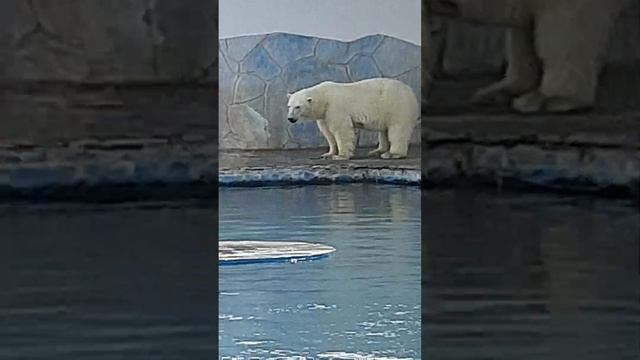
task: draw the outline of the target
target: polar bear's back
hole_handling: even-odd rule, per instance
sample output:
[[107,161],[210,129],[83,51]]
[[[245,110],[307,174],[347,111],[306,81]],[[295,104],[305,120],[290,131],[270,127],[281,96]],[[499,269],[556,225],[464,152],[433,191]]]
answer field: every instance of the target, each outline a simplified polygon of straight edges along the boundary
[[331,106],[341,107],[343,112],[369,117],[371,122],[386,122],[390,120],[396,121],[400,120],[415,121],[419,115],[419,106],[417,98],[412,89],[407,85],[399,80],[383,78],[373,78],[351,83],[324,82],[315,86],[315,90],[320,91]]

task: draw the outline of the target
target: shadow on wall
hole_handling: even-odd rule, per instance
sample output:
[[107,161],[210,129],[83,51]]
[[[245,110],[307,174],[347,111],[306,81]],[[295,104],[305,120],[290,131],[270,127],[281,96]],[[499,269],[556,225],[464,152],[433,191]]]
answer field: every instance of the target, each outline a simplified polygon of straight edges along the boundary
[[[377,77],[395,78],[408,84],[419,99],[421,95],[421,47],[404,41],[384,35],[374,35],[347,42],[282,33],[266,34],[220,39],[219,46],[219,136],[221,149],[269,149],[321,147],[327,145],[314,122],[307,122],[291,125],[286,121],[286,92],[293,92],[325,81],[350,82]],[[377,144],[377,134],[363,131],[359,137],[359,146],[373,146]],[[412,142],[419,143],[419,132],[415,131]]]

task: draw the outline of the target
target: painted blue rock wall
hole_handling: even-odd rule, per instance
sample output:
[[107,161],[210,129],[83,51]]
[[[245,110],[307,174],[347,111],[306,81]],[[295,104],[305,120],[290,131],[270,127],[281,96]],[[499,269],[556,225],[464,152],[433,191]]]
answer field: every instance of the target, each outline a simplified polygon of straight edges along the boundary
[[[327,145],[314,122],[301,122],[291,125],[286,119],[286,94],[324,81],[351,82],[376,77],[396,78],[411,86],[417,97],[420,98],[421,51],[419,46],[392,37],[381,35],[372,35],[350,42],[310,37],[284,33],[274,33],[221,39],[219,43],[219,136],[221,149],[272,149],[322,147]],[[360,131],[359,146],[371,146],[377,144],[377,136],[374,132]],[[419,127],[415,128],[413,142],[419,142]]]

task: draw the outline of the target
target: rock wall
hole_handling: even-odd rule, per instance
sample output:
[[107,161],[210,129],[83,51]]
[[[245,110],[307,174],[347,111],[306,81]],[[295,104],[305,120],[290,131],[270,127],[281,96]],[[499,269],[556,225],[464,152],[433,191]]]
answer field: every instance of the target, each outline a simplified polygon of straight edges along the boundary
[[[122,185],[183,184],[187,188],[198,182],[208,186],[217,180],[217,101],[217,2],[208,0],[2,0],[0,4],[0,147],[0,198],[18,195],[34,196],[48,190],[48,194],[82,193],[79,189],[86,187]],[[76,189],[68,192],[60,191],[64,187]]]
[[3,115],[0,119],[0,148],[21,144],[46,147],[89,139],[148,138],[152,137],[175,138],[197,134],[215,143],[217,134],[216,118],[217,42],[217,4],[208,0],[191,0],[180,2],[169,0],[68,0],[60,1],[38,0],[7,0],[0,2],[0,82],[0,109]]
[[67,0],[61,1],[39,0],[3,0],[0,4],[0,20],[3,25],[0,35],[0,82],[55,81],[82,83],[170,82],[212,81],[217,68],[216,49],[217,27],[217,2],[207,0],[190,0],[184,1],[162,0]]
[[[286,120],[286,93],[296,91],[324,81],[351,82],[376,77],[385,77],[398,79],[409,85],[419,98],[421,93],[421,52],[419,46],[391,37],[380,35],[368,36],[351,42],[347,42],[281,33],[226,38],[219,41],[219,129],[220,147],[224,149],[271,149],[321,147],[327,145],[314,122],[304,122],[291,125]],[[372,132],[361,131],[358,145],[377,145],[377,135]],[[419,131],[415,131],[413,142],[419,142]]]

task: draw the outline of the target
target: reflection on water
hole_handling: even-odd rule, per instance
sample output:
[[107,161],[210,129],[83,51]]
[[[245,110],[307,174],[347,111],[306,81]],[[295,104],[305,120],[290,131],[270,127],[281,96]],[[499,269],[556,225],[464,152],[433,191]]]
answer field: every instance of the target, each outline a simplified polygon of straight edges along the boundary
[[216,223],[214,210],[191,207],[143,206],[133,204],[125,206],[6,206],[0,207],[0,352],[0,359],[211,359],[215,351],[216,294],[214,285],[216,269],[212,244]]
[[219,194],[220,208],[220,239],[297,240],[322,243],[337,247],[337,252],[327,259],[308,263],[229,266],[219,268],[220,309],[219,320],[220,355],[271,358],[291,356],[309,356],[349,359],[355,356],[375,356],[379,358],[420,358],[420,195],[418,187],[352,185],[279,188],[221,189]]
[[422,197],[427,210],[423,215],[426,240],[423,244],[423,355],[429,359],[601,359],[640,359],[640,281],[639,270],[640,212],[628,202],[569,198],[534,195],[494,195],[463,192],[425,192]]

